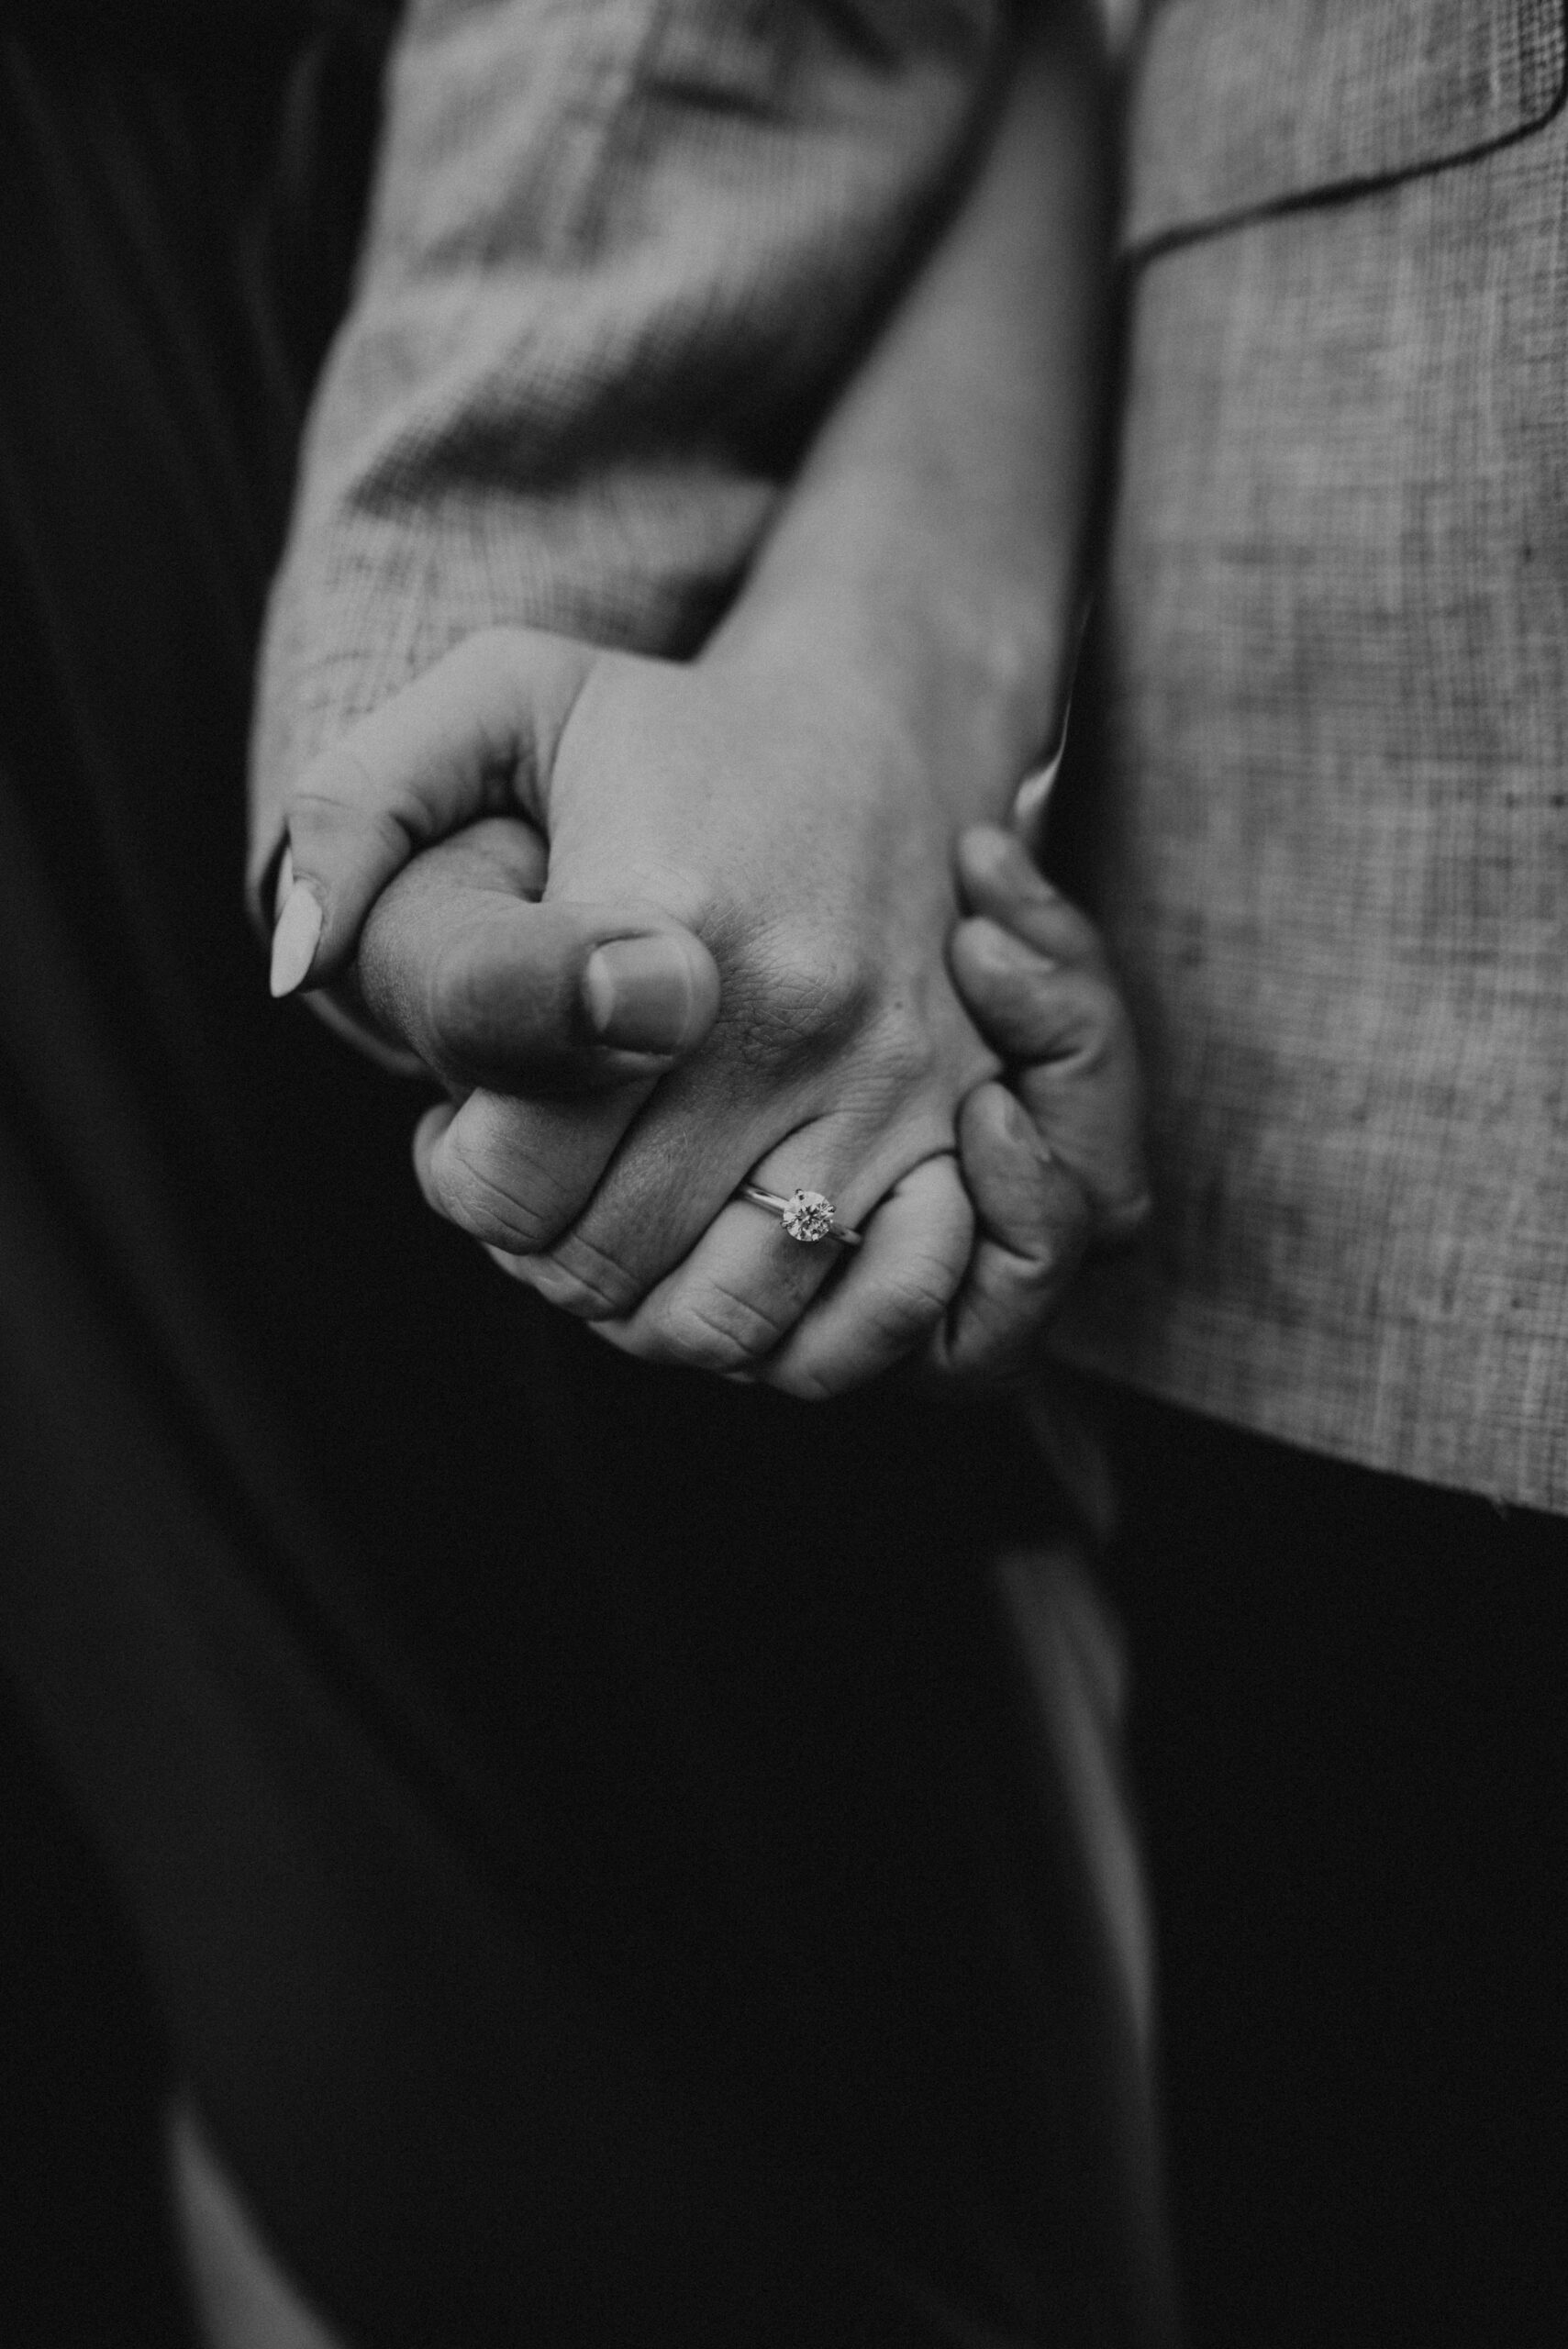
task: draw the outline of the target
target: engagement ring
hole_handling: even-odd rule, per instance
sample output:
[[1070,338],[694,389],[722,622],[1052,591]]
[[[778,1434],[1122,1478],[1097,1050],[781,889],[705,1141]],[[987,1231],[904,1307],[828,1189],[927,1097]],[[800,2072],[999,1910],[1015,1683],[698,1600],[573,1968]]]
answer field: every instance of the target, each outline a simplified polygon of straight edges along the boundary
[[740,1186],[734,1196],[778,1217],[788,1238],[804,1244],[813,1244],[830,1239],[851,1249],[862,1245],[862,1235],[837,1224],[832,1199],[818,1192],[798,1188],[786,1197],[749,1183]]

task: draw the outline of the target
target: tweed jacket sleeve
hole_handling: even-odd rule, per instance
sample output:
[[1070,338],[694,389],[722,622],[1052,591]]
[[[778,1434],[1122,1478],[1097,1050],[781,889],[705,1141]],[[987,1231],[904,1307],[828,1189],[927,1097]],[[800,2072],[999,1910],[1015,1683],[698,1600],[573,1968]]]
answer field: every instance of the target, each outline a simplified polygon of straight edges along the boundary
[[1136,60],[1126,173],[1127,334],[1114,490],[1090,669],[1076,699],[1084,887],[1128,991],[1147,1068],[1157,1215],[1138,1256],[1089,1268],[1057,1331],[1074,1362],[1215,1417],[1383,1470],[1532,1507],[1568,1512],[1568,8],[1543,0],[1160,0]]
[[1001,64],[1007,25],[1004,0],[414,0],[390,69],[383,147],[355,297],[327,365],[304,445],[293,526],[265,631],[254,746],[250,876],[259,885],[280,839],[283,795],[316,751],[473,630],[527,622],[613,645],[679,653],[697,644],[729,595],[811,430],[958,185]]

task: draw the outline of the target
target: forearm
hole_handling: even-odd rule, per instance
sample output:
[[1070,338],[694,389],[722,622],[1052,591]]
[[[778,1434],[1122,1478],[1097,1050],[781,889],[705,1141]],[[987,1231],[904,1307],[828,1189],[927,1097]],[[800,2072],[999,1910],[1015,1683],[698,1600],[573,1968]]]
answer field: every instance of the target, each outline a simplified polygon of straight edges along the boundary
[[1108,286],[1108,150],[1104,61],[1092,29],[1066,6],[1031,25],[992,142],[969,195],[815,443],[738,602],[704,657],[765,662],[787,693],[793,680],[830,705],[841,692],[879,713],[941,777],[957,821],[1003,814],[1021,774],[1054,740],[1065,704],[1082,603],[1084,540],[1098,465]]
[[788,0],[766,9],[725,11],[697,0],[577,10],[538,0],[409,0],[390,81],[377,191],[355,298],[314,402],[287,555],[272,601],[259,692],[253,783],[252,882],[271,870],[284,799],[310,759],[464,639],[493,625],[530,625],[599,644],[679,656],[694,650],[728,601],[865,338],[921,250],[996,80],[1009,0],[933,0],[906,12],[862,0]]
[[[878,890],[934,968],[952,914],[950,843],[962,822],[997,813],[1054,730],[1076,637],[1080,551],[1093,477],[1104,284],[1100,63],[1061,0],[1013,61],[973,48],[955,81],[920,79],[940,50],[819,85],[817,138],[772,115],[740,117],[734,139],[771,124],[777,199],[731,156],[722,207],[694,202],[692,128],[678,113],[620,228],[641,224],[662,262],[624,274],[596,248],[570,282],[523,267],[497,274],[496,316],[464,297],[459,358],[407,377],[367,357],[406,330],[408,234],[392,220],[317,422],[295,551],[275,609],[262,699],[255,871],[278,836],[298,761],[451,642],[498,619],[536,618],[562,637],[617,637],[616,596],[663,612],[648,649],[673,651],[668,634],[718,583],[684,571],[677,544],[645,575],[640,551],[660,514],[696,531],[714,561],[745,559],[762,534],[713,528],[765,417],[776,431],[804,405],[787,377],[837,351],[840,390],[816,404],[816,427],[735,605],[695,666],[742,671],[714,705],[745,719],[725,759],[724,806],[655,790],[640,752],[614,810],[580,791],[568,841],[556,809],[533,808],[551,841],[551,879],[616,896],[635,833],[644,870],[679,880],[673,906],[727,902],[715,835],[739,825],[750,870],[783,822],[832,838],[830,896],[851,901],[850,935],[873,930],[861,898]],[[671,412],[657,451],[608,394],[586,439],[551,390],[584,369],[543,366],[541,355],[585,350],[606,288],[654,287],[619,368],[657,347]],[[773,351],[690,395],[764,289]],[[836,259],[853,261],[861,308],[880,290],[885,323],[851,372]],[[933,244],[930,216],[968,142],[983,161]],[[842,174],[874,135],[880,228]],[[433,195],[426,275],[443,287],[453,262]],[[760,860],[777,895],[798,861],[786,840]],[[608,468],[620,502],[588,491],[620,442],[639,459]],[[762,264],[782,221],[789,265],[781,279]],[[993,128],[983,121],[982,78],[1006,97]],[[885,268],[901,242],[907,281],[893,301]],[[700,413],[705,428],[689,451],[673,424]],[[383,388],[360,415],[349,395],[367,381]],[[503,30],[526,12],[500,6],[483,21]],[[734,905],[723,918],[745,933],[758,910]],[[695,247],[676,232],[681,221],[709,224]],[[698,742],[672,769],[705,765]],[[424,290],[416,314],[446,313]],[[506,157],[519,151],[505,108]],[[780,935],[800,912],[778,905]]]

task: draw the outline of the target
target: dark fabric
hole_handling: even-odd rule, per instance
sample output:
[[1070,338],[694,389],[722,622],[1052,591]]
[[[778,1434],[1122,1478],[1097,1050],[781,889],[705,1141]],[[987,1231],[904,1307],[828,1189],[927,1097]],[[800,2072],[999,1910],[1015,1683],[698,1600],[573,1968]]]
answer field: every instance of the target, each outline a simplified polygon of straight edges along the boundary
[[455,2339],[781,2343],[1110,2339],[1106,2170],[1080,2127],[1084,2061],[1058,2018],[1081,2011],[1084,1951],[1051,1883],[984,1557],[1003,1536],[1038,1531],[1038,1475],[1006,1419],[942,1410],[894,1388],[826,1415],[627,1365],[530,1304],[420,1206],[406,1164],[416,1096],[350,1057],[304,1012],[270,1007],[241,906],[243,760],[252,650],[282,523],[303,395],[343,291],[374,116],[374,48],[338,22],[285,39],[269,24],[222,52],[6,39],[0,62],[0,624],[6,654],[0,706],[0,1660],[107,1859],[201,2111],[287,2263],[361,2344]]
[[1171,2188],[1193,2340],[1220,2349],[1418,2341],[1436,2349],[1543,2349],[1568,2337],[1568,1529],[1562,1521],[1331,1463],[1167,1408],[1121,1399],[1116,1429],[1128,1506],[1118,1577],[1138,1669],[1130,1734],[1159,1916]]
[[158,2343],[161,2349],[197,2349],[168,2219],[162,2130],[167,2061],[140,1964],[95,1854],[10,1703],[0,1681],[0,2263],[10,2308],[25,2310],[29,2338],[52,2343]]

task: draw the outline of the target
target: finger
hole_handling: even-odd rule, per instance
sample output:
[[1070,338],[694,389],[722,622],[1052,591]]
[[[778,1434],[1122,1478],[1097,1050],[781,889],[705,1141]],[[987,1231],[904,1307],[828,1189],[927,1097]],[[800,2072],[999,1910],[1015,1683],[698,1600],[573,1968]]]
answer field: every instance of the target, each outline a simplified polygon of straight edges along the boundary
[[[749,1369],[783,1341],[817,1292],[837,1274],[845,1252],[830,1241],[805,1243],[789,1236],[777,1214],[732,1196],[745,1179],[784,1197],[798,1187],[827,1192],[839,1222],[851,1229],[912,1165],[939,1148],[917,1124],[889,1130],[868,1150],[864,1112],[842,1109],[809,1118],[779,1140],[780,1103],[761,1104],[748,1130],[738,1127],[717,1150],[710,1138],[724,1130],[716,1117],[692,1119],[681,1102],[680,1073],[663,1086],[652,1115],[673,1103],[660,1148],[649,1149],[647,1119],[634,1136],[644,1178],[651,1162],[658,1186],[617,1197],[615,1168],[582,1220],[550,1254],[566,1279],[551,1294],[639,1356],[728,1375]],[[651,1226],[661,1252],[649,1255]]]
[[1106,968],[1103,943],[1093,922],[1048,882],[1017,836],[995,825],[972,826],[960,838],[955,857],[961,893],[970,914],[990,917],[1043,957],[1102,970]]
[[974,1238],[974,1215],[951,1153],[927,1159],[906,1174],[868,1219],[862,1250],[843,1263],[832,1285],[804,1316],[792,1335],[760,1368],[760,1380],[802,1400],[822,1400],[848,1391],[893,1367],[922,1345],[940,1324],[963,1277]]
[[[634,1310],[601,1333],[638,1357],[732,1376],[749,1372],[788,1337],[813,1298],[839,1271],[845,1252],[829,1239],[809,1244],[791,1238],[777,1217],[753,1203],[728,1199],[677,1266],[651,1287]],[[762,1186],[787,1197],[795,1181],[779,1167],[822,1166],[829,1162],[814,1130],[793,1137],[756,1170]]]
[[775,1386],[804,1399],[820,1400],[867,1381],[917,1349],[938,1322],[962,1275],[973,1232],[973,1215],[950,1154],[929,1159],[906,1174],[867,1220],[862,1247],[852,1255],[828,1241],[806,1246],[794,1241],[764,1211],[740,1202],[725,1208],[681,1266],[648,1296],[635,1315],[595,1325],[599,1335],[639,1357]]
[[517,808],[538,817],[539,780],[595,658],[592,650],[537,631],[495,629],[470,638],[317,757],[295,785],[286,807],[287,841],[273,937],[272,986],[274,996],[337,976],[353,952],[361,923],[378,894],[420,848],[482,816]]
[[[781,1341],[834,1267],[840,1251],[829,1242],[804,1243],[788,1236],[777,1217],[733,1196],[748,1178],[784,1197],[797,1187],[816,1189],[862,1144],[850,1142],[851,1121],[841,1116],[812,1121],[775,1142],[781,1106],[765,1103],[715,1146],[722,1127],[716,1118],[694,1119],[677,1099],[679,1075],[665,1085],[650,1119],[673,1101],[675,1113],[654,1130],[646,1119],[634,1135],[636,1166],[617,1161],[584,1215],[550,1252],[548,1294],[553,1302],[596,1324],[617,1321],[616,1341],[639,1356],[723,1374],[748,1366]],[[883,1184],[863,1169],[847,1199],[840,1194],[839,1219],[850,1223],[856,1208],[869,1206]]]
[[958,989],[979,1029],[1011,1065],[1011,1083],[1051,1154],[1079,1181],[1094,1207],[1097,1236],[1118,1238],[1137,1229],[1149,1213],[1149,1184],[1142,1142],[1142,1093],[1134,1038],[1122,999],[1097,959],[1039,954],[987,916],[961,922],[950,944],[950,965]]
[[631,1312],[613,1321],[595,1322],[596,1332],[635,1357],[733,1378],[746,1376],[785,1339],[819,1289],[834,1274],[840,1252],[830,1241],[808,1245],[792,1241],[775,1220],[770,1228],[764,1210],[735,1201],[723,1207],[684,1261],[650,1290]]
[[[433,1209],[483,1244],[525,1260],[548,1248],[581,1213],[626,1130],[651,1089],[646,1083],[560,1100],[527,1101],[477,1089],[460,1105],[438,1104],[420,1120],[414,1138],[415,1168],[426,1201]],[[548,1297],[561,1276],[547,1260],[538,1265],[519,1262],[518,1274]]]
[[[952,1121],[939,1099],[921,1099],[888,1123],[884,1085],[845,1082],[843,1104],[821,1114],[822,1076],[809,1066],[753,1100],[754,1080],[731,1059],[678,1068],[663,1083],[579,1221],[550,1252],[561,1277],[550,1289],[555,1301],[594,1321],[628,1317],[698,1250],[744,1180],[785,1196],[799,1186],[832,1197],[840,1220],[852,1226],[913,1165],[952,1145]],[[719,1368],[729,1351],[751,1357],[795,1321],[837,1251],[791,1241],[767,1211],[749,1206],[725,1224],[727,1254],[709,1303],[723,1316],[722,1288],[733,1293],[735,1332],[681,1324],[659,1357]]]
[[932,1342],[928,1358],[931,1368],[966,1378],[1001,1384],[1021,1375],[1093,1232],[1094,1210],[1081,1185],[1046,1148],[1026,1111],[1003,1084],[988,1083],[974,1089],[962,1107],[959,1123],[960,1161],[977,1223],[977,1238],[964,1277]]
[[381,1030],[408,1047],[450,1085],[506,1089],[618,1085],[660,1074],[706,1036],[718,1009],[717,969],[702,943],[652,907],[599,908],[537,898],[544,849],[527,827],[510,819],[483,822],[425,852],[391,882],[366,919],[354,972],[359,996]]

